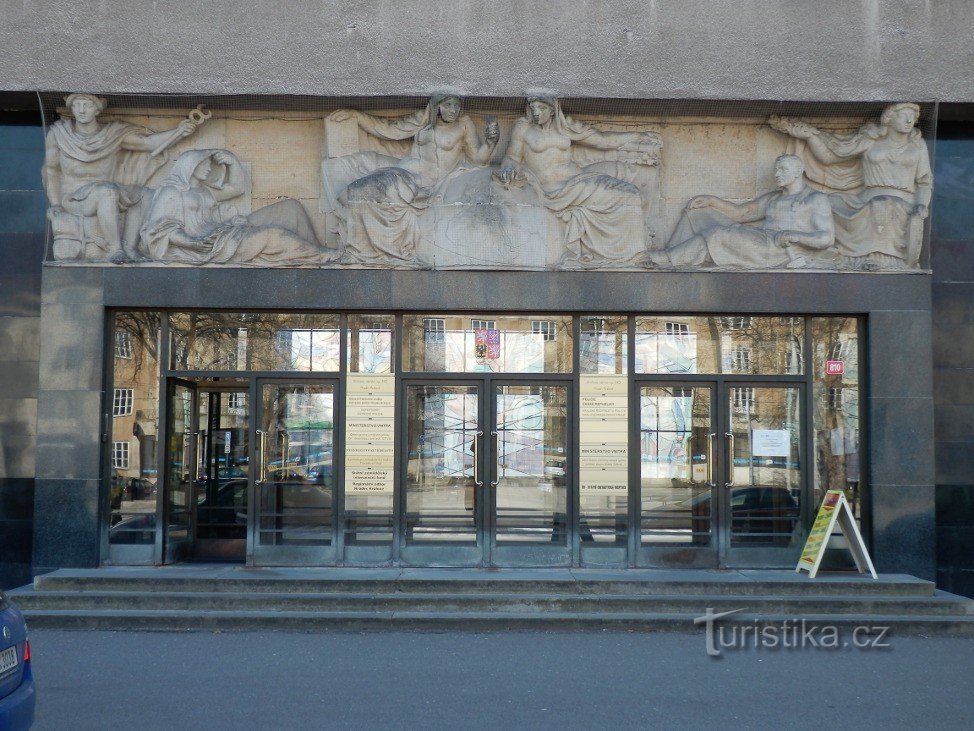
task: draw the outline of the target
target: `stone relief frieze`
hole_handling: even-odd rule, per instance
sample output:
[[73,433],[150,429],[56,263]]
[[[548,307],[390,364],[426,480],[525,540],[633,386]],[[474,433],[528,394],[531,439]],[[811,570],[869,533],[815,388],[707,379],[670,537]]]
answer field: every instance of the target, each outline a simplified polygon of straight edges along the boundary
[[202,114],[182,121],[172,130],[154,133],[147,129],[124,121],[101,122],[98,118],[106,106],[105,100],[91,94],[72,94],[65,99],[71,117],[55,121],[47,132],[43,180],[49,203],[48,215],[52,227],[55,259],[102,259],[117,263],[142,260],[135,247],[148,193],[146,183],[152,175],[168,162],[167,149],[178,140],[192,135],[205,119]]
[[832,210],[827,196],[809,187],[804,180],[804,162],[795,155],[782,155],[775,161],[774,176],[779,189],[749,201],[738,203],[709,195],[699,195],[689,201],[665,249],[648,253],[645,264],[652,268],[685,268],[706,265],[741,269],[835,267],[834,256],[827,258],[835,242]]
[[197,109],[173,122],[171,111],[117,110],[106,120],[104,99],[88,94],[70,94],[59,119],[48,129],[44,172],[55,261],[128,265],[571,270],[834,270],[909,271],[919,269],[932,186],[930,158],[917,125],[920,107],[912,103],[887,106],[877,122],[772,117],[767,120],[573,117],[551,96],[526,97],[522,114],[510,109],[492,114],[464,110],[464,100],[453,93],[433,95],[421,110],[375,115],[351,108],[318,115],[234,115]]
[[795,139],[793,149],[805,160],[808,177],[829,193],[836,228],[836,247],[840,267],[871,269],[918,268],[923,239],[923,230],[932,194],[932,173],[928,150],[916,126],[920,111],[918,104],[893,104],[884,109],[878,124],[868,123],[852,134],[840,135],[823,131],[804,121],[774,116],[768,121],[772,128]]

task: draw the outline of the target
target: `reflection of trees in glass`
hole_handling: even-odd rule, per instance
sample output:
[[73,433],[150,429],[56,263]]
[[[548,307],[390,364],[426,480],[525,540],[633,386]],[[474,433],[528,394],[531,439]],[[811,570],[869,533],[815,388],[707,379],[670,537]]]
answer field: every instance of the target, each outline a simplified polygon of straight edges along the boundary
[[171,357],[172,367],[177,370],[292,370],[306,371],[337,370],[339,357],[338,316],[248,313],[179,313],[170,317]]
[[[826,489],[845,488],[854,508],[858,513],[858,488],[860,480],[859,444],[860,433],[858,372],[858,322],[856,318],[812,318],[814,385],[815,483],[817,500]],[[841,360],[845,370],[842,375],[826,375],[826,360]]]
[[[131,376],[137,376],[143,367],[149,366],[155,369],[158,359],[158,353],[161,316],[159,312],[121,311],[115,314],[115,332],[125,333],[129,340],[129,358],[116,358],[116,361],[124,360],[131,364]],[[122,364],[115,363],[117,367]],[[153,371],[154,376],[159,375]]]

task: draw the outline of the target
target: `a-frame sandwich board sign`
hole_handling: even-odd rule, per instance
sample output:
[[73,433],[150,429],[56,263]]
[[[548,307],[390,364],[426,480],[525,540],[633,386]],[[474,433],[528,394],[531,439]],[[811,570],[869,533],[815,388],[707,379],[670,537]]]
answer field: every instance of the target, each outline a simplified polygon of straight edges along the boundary
[[813,524],[795,571],[807,570],[811,579],[816,576],[826,548],[828,540],[837,524],[844,535],[860,573],[869,573],[874,579],[878,577],[859,530],[851,507],[843,491],[835,489],[827,491]]

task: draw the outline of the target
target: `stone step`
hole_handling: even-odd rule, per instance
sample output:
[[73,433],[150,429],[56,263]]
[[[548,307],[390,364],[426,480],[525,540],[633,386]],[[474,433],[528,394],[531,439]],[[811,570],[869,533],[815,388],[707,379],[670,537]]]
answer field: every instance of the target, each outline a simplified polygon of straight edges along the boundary
[[601,573],[594,571],[452,571],[448,569],[409,571],[375,569],[361,570],[236,569],[208,572],[162,568],[133,571],[116,569],[61,570],[34,578],[35,591],[225,592],[230,593],[359,593],[382,594],[415,593],[518,593],[539,594],[773,596],[934,596],[935,584],[905,575],[883,575],[877,580],[847,573],[820,575],[815,579],[785,571],[774,572],[648,571],[633,570]]
[[[427,630],[501,631],[538,629],[559,630],[677,631],[703,634],[703,627],[694,622],[696,615],[685,613],[601,613],[492,611],[488,612],[340,612],[129,610],[36,610],[29,611],[28,620],[33,628],[91,630],[220,631],[275,630],[306,631],[352,630]],[[850,636],[856,627],[888,627],[887,639],[900,635],[974,636],[974,616],[952,617],[924,615],[897,615],[878,617],[870,614],[818,615],[802,618],[791,615],[764,615],[739,613],[720,620],[720,627],[782,627],[785,621],[796,633],[807,627],[834,627]]]
[[347,592],[329,591],[313,593],[283,592],[171,591],[62,591],[21,589],[9,594],[30,619],[34,611],[103,610],[155,611],[168,610],[208,612],[219,611],[346,612],[445,612],[600,613],[704,614],[708,607],[718,611],[744,608],[746,612],[795,616],[858,614],[880,616],[910,615],[963,616],[974,613],[974,602],[941,591],[930,597],[892,596],[846,596],[818,595],[792,596],[688,594],[613,594],[514,592],[505,591],[469,593],[425,592]]

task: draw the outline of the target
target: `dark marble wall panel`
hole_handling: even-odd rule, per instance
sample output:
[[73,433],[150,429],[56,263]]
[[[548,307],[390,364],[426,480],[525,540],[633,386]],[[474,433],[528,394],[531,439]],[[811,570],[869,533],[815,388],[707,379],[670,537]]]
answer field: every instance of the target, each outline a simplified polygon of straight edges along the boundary
[[44,256],[46,225],[45,211],[46,205],[40,174],[43,158],[43,131],[39,114],[0,112],[0,587],[7,588],[28,583],[31,577],[39,349],[39,322],[42,261]]
[[934,194],[931,227],[931,260],[933,272],[933,354],[935,415],[937,562],[937,581],[943,589],[974,597],[974,184],[974,121],[960,122],[940,122],[936,149]]
[[98,561],[99,525],[98,497],[100,484],[98,480],[37,479],[35,485],[35,502],[33,540],[33,564],[37,573],[60,567],[95,567]]

